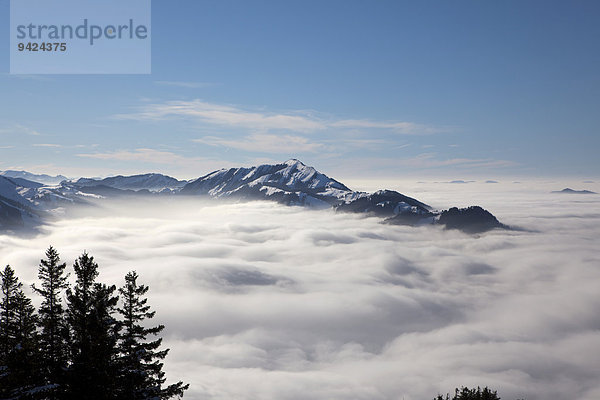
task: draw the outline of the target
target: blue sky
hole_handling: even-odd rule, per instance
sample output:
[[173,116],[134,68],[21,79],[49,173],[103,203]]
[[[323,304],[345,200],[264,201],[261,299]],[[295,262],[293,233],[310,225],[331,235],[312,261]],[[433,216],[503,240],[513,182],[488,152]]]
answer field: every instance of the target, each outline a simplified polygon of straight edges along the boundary
[[161,172],[184,178],[198,177],[216,168],[298,158],[335,177],[387,178],[412,177],[492,178],[510,176],[548,177],[569,176],[592,179],[599,178],[600,118],[600,4],[596,1],[451,1],[183,1],[152,1],[152,75],[50,75],[18,76],[9,74],[9,1],[0,1],[0,123],[0,170],[18,169],[75,176]]

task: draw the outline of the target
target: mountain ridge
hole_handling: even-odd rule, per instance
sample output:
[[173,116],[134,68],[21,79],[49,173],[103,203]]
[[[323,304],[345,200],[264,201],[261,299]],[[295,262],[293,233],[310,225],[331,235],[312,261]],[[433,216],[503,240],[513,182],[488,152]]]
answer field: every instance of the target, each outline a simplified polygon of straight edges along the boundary
[[181,181],[166,175],[155,173],[148,173],[129,176],[118,175],[101,179],[97,178],[80,178],[75,181],[68,181],[79,187],[106,186],[116,189],[137,191],[138,190],[146,190],[153,192],[173,191],[181,188],[186,185],[189,181]]
[[[281,163],[216,170],[193,180],[181,181],[166,175],[154,173],[126,176],[119,175],[106,178],[80,178],[76,180],[64,180],[56,185],[46,185],[20,178],[8,178],[0,175],[0,229],[8,230],[12,226],[25,225],[25,220],[43,220],[45,216],[55,214],[76,204],[92,204],[103,199],[138,196],[185,196],[242,201],[262,200],[273,201],[290,206],[300,206],[319,209],[332,209],[338,212],[359,213],[384,218],[386,223],[408,225],[436,224],[449,227],[444,221],[444,212],[432,210],[430,206],[413,198],[392,190],[380,190],[373,193],[354,191],[342,183],[295,159],[291,159]],[[496,228],[506,228],[488,212],[479,208],[465,211],[453,212],[451,218],[453,228],[469,231],[483,231]],[[15,217],[17,212],[21,215],[21,223]],[[486,229],[473,228],[475,224]],[[485,224],[478,220],[487,219]]]
[[553,191],[550,193],[569,194],[599,194],[597,193],[592,191],[586,190],[575,190],[570,188],[566,188],[559,191]]
[[8,170],[4,171],[0,171],[0,175],[9,178],[20,178],[35,182],[41,183],[47,185],[53,185],[58,184],[63,181],[69,179],[62,175],[51,176],[46,174],[34,174],[26,171]]
[[246,168],[232,168],[218,170],[192,181],[182,188],[181,194],[208,195],[215,197],[242,197],[248,199],[259,197],[272,197],[285,198],[289,204],[299,205],[322,204],[336,205],[356,193],[340,182],[321,173],[312,167],[307,166],[297,159],[291,159],[283,163],[272,165],[268,164]]

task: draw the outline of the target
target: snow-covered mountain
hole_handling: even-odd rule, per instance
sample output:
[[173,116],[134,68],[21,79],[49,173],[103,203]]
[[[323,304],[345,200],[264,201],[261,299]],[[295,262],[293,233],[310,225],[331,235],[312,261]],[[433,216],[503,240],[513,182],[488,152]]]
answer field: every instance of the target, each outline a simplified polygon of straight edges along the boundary
[[13,230],[24,228],[27,223],[37,223],[44,215],[43,209],[36,200],[38,190],[43,186],[39,183],[30,181],[20,178],[9,178],[4,176],[0,176],[0,230],[14,229]]
[[278,164],[268,164],[245,168],[234,168],[218,170],[191,181],[182,181],[160,174],[149,174],[130,176],[116,176],[102,179],[84,178],[73,181],[62,180],[59,185],[47,186],[21,178],[9,178],[0,176],[0,230],[29,225],[32,221],[40,223],[45,217],[60,214],[75,204],[92,204],[107,198],[145,196],[195,196],[216,199],[231,199],[239,201],[258,200],[276,201],[283,204],[316,208],[332,208],[340,212],[363,213],[385,218],[387,223],[407,225],[438,224],[471,232],[487,230],[503,226],[489,212],[477,207],[459,210],[455,209],[442,212],[434,211],[427,205],[415,199],[394,191],[381,190],[371,194],[352,190],[338,181],[295,159]]
[[107,187],[122,190],[160,192],[176,192],[186,185],[188,181],[181,181],[171,177],[161,174],[152,173],[132,176],[123,176],[121,175],[102,179],[88,178],[81,178],[75,181],[64,182],[64,186],[68,186],[75,187],[80,189],[96,187]]
[[11,178],[19,178],[48,185],[56,185],[63,181],[69,179],[62,175],[52,176],[44,174],[35,174],[24,171],[7,170],[0,172],[0,176]]
[[429,213],[431,208],[427,205],[415,199],[391,190],[381,190],[370,194],[365,194],[351,201],[348,201],[338,206],[337,209],[339,211],[359,213],[371,213],[380,216],[387,217],[403,213],[407,213],[424,214]]
[[269,165],[261,165],[256,167],[223,169],[211,173],[189,183],[181,189],[181,194],[192,195],[206,195],[218,198],[259,199],[273,200],[290,205],[302,205],[320,208],[326,208],[356,199],[363,194],[353,191],[341,183],[323,174],[295,159],[291,159],[281,164]]

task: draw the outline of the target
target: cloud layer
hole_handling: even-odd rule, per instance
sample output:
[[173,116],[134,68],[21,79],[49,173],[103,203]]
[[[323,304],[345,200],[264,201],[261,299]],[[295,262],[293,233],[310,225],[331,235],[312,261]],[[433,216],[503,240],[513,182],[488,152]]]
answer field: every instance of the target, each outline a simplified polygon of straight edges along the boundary
[[[500,183],[495,196],[464,195],[471,185],[459,185],[464,202],[481,201],[504,221],[530,230],[491,233],[478,237],[426,227],[416,228],[381,225],[377,219],[284,207],[268,203],[208,204],[195,200],[168,201],[158,204],[136,204],[135,210],[114,204],[91,215],[86,211],[48,227],[43,235],[28,239],[0,236],[0,262],[13,264],[23,281],[34,282],[38,262],[48,244],[55,245],[69,264],[84,248],[98,259],[103,282],[122,282],[125,272],[135,268],[150,287],[150,301],[158,311],[157,319],[167,325],[166,344],[172,349],[166,363],[168,376],[192,383],[187,399],[428,399],[462,385],[488,385],[499,389],[503,399],[597,399],[600,395],[600,321],[596,310],[600,309],[598,238],[600,234],[600,201],[592,196],[572,198],[541,191],[532,195],[508,190]],[[424,185],[419,198],[434,205],[459,195],[456,185],[438,185],[441,194]]]

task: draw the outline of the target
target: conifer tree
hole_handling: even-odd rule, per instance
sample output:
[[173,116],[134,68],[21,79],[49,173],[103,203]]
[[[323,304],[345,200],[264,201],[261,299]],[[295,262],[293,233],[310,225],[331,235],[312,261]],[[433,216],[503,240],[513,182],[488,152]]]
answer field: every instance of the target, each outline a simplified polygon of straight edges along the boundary
[[15,320],[17,328],[15,340],[16,345],[8,357],[7,365],[10,372],[10,378],[12,389],[11,395],[13,399],[31,399],[42,398],[47,392],[47,388],[44,384],[40,364],[39,339],[36,326],[38,321],[38,317],[30,299],[26,297],[22,290],[19,290],[15,297]]
[[157,336],[164,330],[164,325],[159,325],[152,327],[145,327],[144,322],[153,318],[155,313],[147,303],[147,298],[144,297],[148,291],[148,286],[137,284],[138,274],[134,270],[125,276],[126,283],[119,291],[123,299],[122,307],[117,310],[122,316],[123,331],[121,337],[119,348],[121,355],[121,389],[120,398],[128,400],[163,399],[169,399],[175,397],[182,397],[184,392],[189,386],[179,382],[163,387],[166,380],[162,361],[168,353],[169,349],[159,350],[162,343],[162,338],[149,339],[149,336]]
[[71,362],[68,375],[68,388],[70,399],[97,399],[101,400],[116,398],[117,386],[117,353],[116,344],[119,327],[118,323],[113,317],[118,300],[113,294],[116,289],[115,285],[109,286],[94,282],[98,275],[98,266],[87,253],[83,253],[74,264],[74,269],[76,276],[76,283],[74,289],[67,289],[68,310],[67,318],[72,334],[70,350]]
[[[39,316],[10,265],[0,272],[0,400],[23,400],[160,400],[181,397],[189,386],[180,382],[164,386],[166,380],[162,362],[170,350],[160,350],[162,340],[159,336],[165,326],[145,327],[155,314],[147,304],[146,294],[149,287],[137,283],[138,275],[134,272],[127,273],[125,285],[119,290],[123,297],[122,307],[117,307],[119,298],[115,295],[116,287],[98,283],[98,266],[92,257],[84,252],[74,263],[76,282],[72,289],[67,286],[65,267],[55,249],[51,247],[46,251],[46,259],[40,262],[38,273],[41,283],[40,288],[33,286],[33,291],[43,297]],[[67,306],[64,310],[61,303],[61,292],[66,288]],[[119,322],[113,316],[118,313],[123,317]]]
[[483,390],[479,387],[471,389],[466,387],[462,387],[461,389],[456,388],[454,396],[450,399],[448,393],[445,398],[439,395],[433,400],[500,400],[500,398],[497,394],[497,391],[489,389],[487,386]]
[[39,262],[38,277],[41,282],[41,289],[33,286],[33,290],[43,298],[39,311],[39,317],[41,330],[40,337],[40,350],[42,354],[42,366],[46,384],[56,386],[56,394],[60,390],[59,386],[63,383],[67,362],[67,355],[68,329],[65,318],[65,313],[62,303],[61,294],[68,286],[67,280],[68,276],[65,272],[66,263],[60,263],[60,255],[51,245],[46,252],[46,259]]
[[3,272],[0,272],[2,298],[0,302],[0,330],[2,351],[1,355],[3,370],[0,376],[0,397],[14,399],[34,399],[45,394],[39,366],[39,344],[36,326],[38,319],[30,299],[23,293],[21,284],[10,266],[6,266]]
[[18,291],[21,290],[22,285],[18,280],[12,268],[8,264],[4,270],[0,272],[1,289],[0,308],[0,362],[4,365],[10,350],[14,347],[18,328],[15,322],[15,315],[16,309],[15,298]]
[[15,300],[16,294],[21,288],[22,284],[18,282],[13,270],[8,264],[0,274],[0,369],[0,398],[7,398],[12,388],[10,383],[12,371],[9,368],[9,357],[16,344],[16,337],[18,329],[15,316],[16,312],[16,302]]

